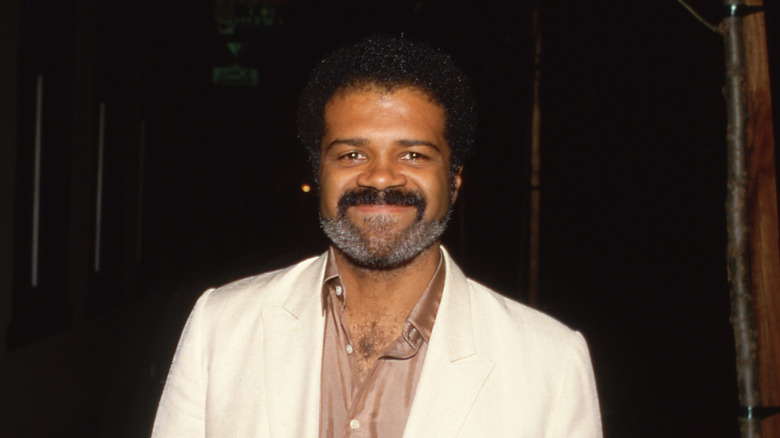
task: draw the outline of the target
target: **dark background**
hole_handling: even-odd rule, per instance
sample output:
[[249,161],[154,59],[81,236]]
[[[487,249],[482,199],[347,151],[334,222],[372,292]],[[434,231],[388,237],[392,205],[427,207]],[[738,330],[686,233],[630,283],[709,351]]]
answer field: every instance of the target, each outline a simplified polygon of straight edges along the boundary
[[[6,157],[12,158],[13,201],[5,203],[13,233],[6,318],[1,427],[13,436],[146,436],[180,328],[195,298],[207,287],[290,263],[325,250],[327,244],[318,227],[316,194],[299,188],[314,181],[294,128],[295,101],[313,65],[331,50],[372,33],[400,33],[444,48],[470,75],[480,106],[478,152],[465,166],[463,191],[445,243],[468,276],[520,301],[527,301],[529,153],[532,63],[531,2],[401,1],[266,2],[265,26],[239,26],[232,36],[217,32],[214,1],[120,2],[31,0],[4,7],[9,38],[2,71],[13,79],[3,114],[14,116]],[[540,308],[585,334],[592,351],[607,437],[737,437],[735,363],[725,266],[725,115],[722,38],[699,23],[676,1],[592,2],[549,0],[542,3],[542,211]],[[45,81],[41,280],[35,288],[29,285],[35,81],[42,74]],[[94,272],[98,112],[102,102],[106,113],[101,268]],[[239,65],[258,71],[257,87],[214,84],[212,68],[234,64],[227,42],[243,42]],[[714,24],[724,15],[719,2],[698,0],[689,2]],[[769,0],[770,54],[776,49],[777,5]],[[35,421],[48,412],[54,425]]]

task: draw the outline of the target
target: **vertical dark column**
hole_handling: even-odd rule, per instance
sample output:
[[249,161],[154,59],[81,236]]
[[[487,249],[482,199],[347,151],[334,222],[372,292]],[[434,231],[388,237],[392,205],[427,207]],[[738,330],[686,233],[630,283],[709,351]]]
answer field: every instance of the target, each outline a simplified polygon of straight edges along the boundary
[[[17,120],[17,84],[19,28],[19,2],[8,1],[0,3],[0,53],[5,54],[0,60],[0,76],[7,79],[0,82],[0,138],[4,139],[0,149],[0,211],[4,211],[0,216],[0,341],[6,340],[6,328],[11,320],[11,309],[13,290],[14,231],[15,209],[15,187],[17,144],[16,126]],[[0,359],[2,359],[6,350],[4,343],[0,347]]]
[[67,295],[68,223],[70,180],[71,135],[72,125],[71,114],[73,98],[72,80],[73,70],[73,1],[47,3],[29,2],[20,5],[18,86],[16,179],[14,217],[14,262],[12,318],[7,337],[9,348],[15,348],[70,326],[72,307]]
[[94,215],[95,151],[98,133],[98,108],[95,94],[96,58],[95,50],[96,44],[96,0],[76,0],[74,18],[74,31],[73,64],[72,77],[73,99],[70,115],[72,127],[72,138],[73,150],[70,158],[71,174],[71,188],[68,199],[70,204],[68,258],[62,262],[67,264],[69,278],[68,295],[74,311],[74,324],[79,325],[84,322],[87,299],[91,285],[93,258]]

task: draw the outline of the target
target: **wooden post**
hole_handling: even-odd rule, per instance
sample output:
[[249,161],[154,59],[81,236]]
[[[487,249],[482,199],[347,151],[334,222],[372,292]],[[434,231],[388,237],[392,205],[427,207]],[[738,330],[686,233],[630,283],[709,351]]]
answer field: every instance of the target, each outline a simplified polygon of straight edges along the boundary
[[773,128],[765,19],[762,0],[723,0],[728,17],[717,27],[707,22],[683,0],[677,0],[700,21],[712,30],[724,34],[726,82],[724,89],[727,101],[728,121],[727,138],[728,166],[727,199],[726,203],[728,232],[727,263],[731,289],[732,321],[735,339],[741,436],[745,438],[780,438],[780,327],[780,238],[778,234],[778,215]]
[[745,66],[743,33],[742,29],[744,5],[741,0],[723,0],[729,12],[722,25],[724,34],[726,81],[724,91],[727,102],[727,133],[728,175],[726,199],[727,238],[727,262],[731,301],[731,321],[735,338],[738,394],[741,410],[739,421],[742,438],[760,438],[760,419],[753,415],[753,409],[761,405],[757,368],[757,338],[752,301],[749,255],[749,227],[747,210],[748,169],[747,150],[747,128],[748,116],[745,82]]
[[[758,380],[761,393],[761,403],[763,407],[780,406],[780,238],[778,234],[778,218],[774,142],[765,18],[763,12],[755,8],[763,6],[763,0],[745,0],[746,5],[755,9],[744,17],[742,26],[745,54],[745,79],[746,99],[749,117],[747,127],[748,167],[749,178],[748,193],[748,206],[751,277],[758,346]],[[763,419],[761,426],[761,436],[765,438],[780,438],[780,414]]]

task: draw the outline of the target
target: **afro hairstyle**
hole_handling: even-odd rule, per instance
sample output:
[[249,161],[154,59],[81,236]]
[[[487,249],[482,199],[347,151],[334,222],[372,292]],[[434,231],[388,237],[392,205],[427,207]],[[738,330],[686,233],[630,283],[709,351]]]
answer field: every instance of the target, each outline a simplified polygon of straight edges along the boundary
[[450,173],[452,179],[470,153],[473,146],[477,122],[476,105],[467,76],[454,63],[450,56],[425,44],[402,37],[381,35],[367,38],[353,45],[342,48],[329,55],[316,66],[299,99],[297,118],[298,137],[306,148],[316,176],[318,172],[320,155],[320,142],[325,133],[324,120],[325,105],[335,94],[353,89],[376,87],[391,92],[395,89],[414,86],[445,110],[445,123],[444,136],[450,147]]

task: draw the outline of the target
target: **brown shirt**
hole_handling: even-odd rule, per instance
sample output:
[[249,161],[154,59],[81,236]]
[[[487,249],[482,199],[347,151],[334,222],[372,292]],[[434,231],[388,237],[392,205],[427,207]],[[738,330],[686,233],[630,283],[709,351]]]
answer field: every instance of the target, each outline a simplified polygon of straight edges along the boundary
[[400,438],[403,434],[443,291],[445,272],[442,255],[437,269],[428,285],[404,323],[401,336],[391,343],[378,358],[362,383],[356,358],[357,352],[346,323],[344,302],[347,292],[342,285],[332,248],[329,252],[322,292],[326,311],[326,320],[323,355],[320,414],[320,438],[362,437]]

